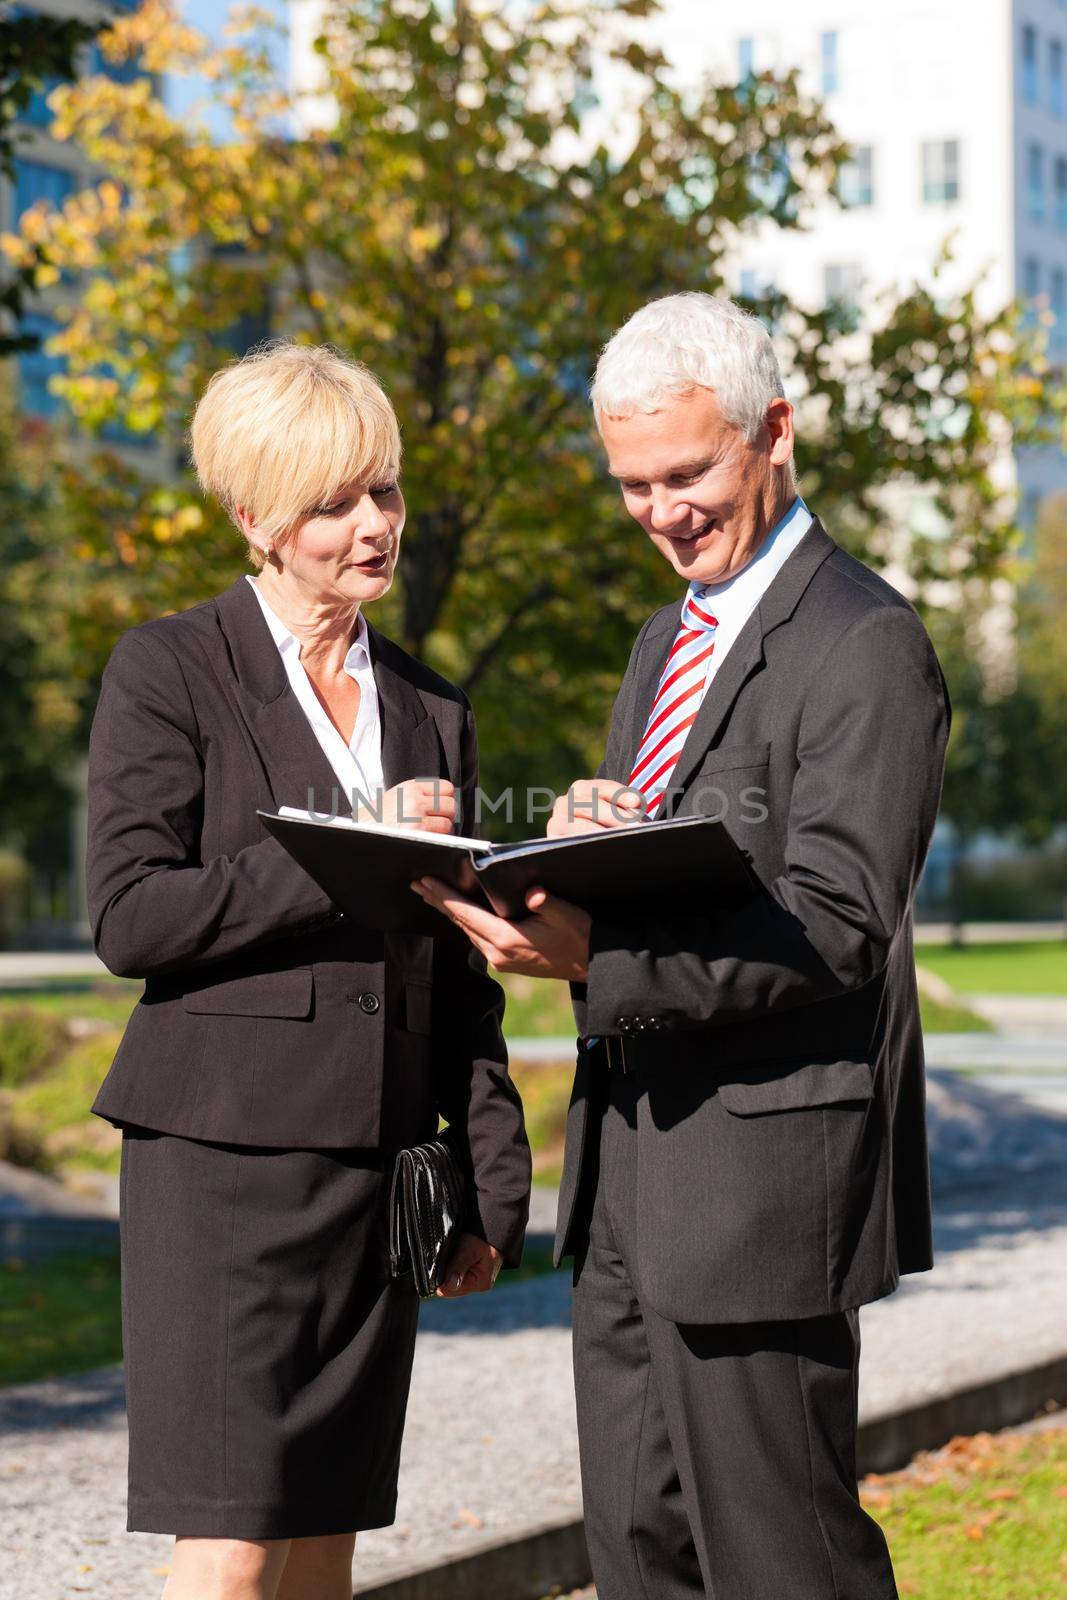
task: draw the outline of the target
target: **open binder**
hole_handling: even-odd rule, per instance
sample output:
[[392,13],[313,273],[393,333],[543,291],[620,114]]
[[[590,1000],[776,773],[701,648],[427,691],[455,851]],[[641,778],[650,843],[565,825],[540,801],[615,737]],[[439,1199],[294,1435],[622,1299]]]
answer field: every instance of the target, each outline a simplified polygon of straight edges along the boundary
[[432,875],[512,920],[526,916],[525,893],[535,885],[600,917],[620,917],[647,912],[676,911],[698,893],[721,910],[740,903],[758,891],[759,884],[746,858],[719,819],[690,817],[598,828],[583,835],[500,844],[340,818],[325,819],[284,807],[279,814],[258,811],[262,823],[354,923],[386,932],[432,933],[441,929],[441,916],[409,889],[413,879]]

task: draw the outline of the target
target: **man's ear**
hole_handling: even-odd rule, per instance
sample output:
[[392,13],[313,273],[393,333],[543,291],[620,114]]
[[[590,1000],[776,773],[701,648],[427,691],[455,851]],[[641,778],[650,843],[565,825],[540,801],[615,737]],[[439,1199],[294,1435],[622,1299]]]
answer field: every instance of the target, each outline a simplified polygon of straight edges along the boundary
[[786,466],[793,456],[795,439],[794,428],[794,408],[786,399],[779,397],[771,401],[766,414],[766,424],[769,434],[771,464],[775,466]]

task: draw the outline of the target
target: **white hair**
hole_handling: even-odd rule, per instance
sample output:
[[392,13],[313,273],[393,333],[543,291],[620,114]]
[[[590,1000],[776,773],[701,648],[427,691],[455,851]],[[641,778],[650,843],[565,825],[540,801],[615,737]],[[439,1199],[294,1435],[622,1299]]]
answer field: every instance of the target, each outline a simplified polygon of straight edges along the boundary
[[600,356],[590,394],[598,426],[603,416],[627,417],[635,413],[650,414],[662,408],[663,400],[704,388],[715,391],[724,414],[752,442],[758,437],[771,402],[784,394],[781,372],[765,325],[728,298],[689,291],[654,300],[635,313],[611,339]]

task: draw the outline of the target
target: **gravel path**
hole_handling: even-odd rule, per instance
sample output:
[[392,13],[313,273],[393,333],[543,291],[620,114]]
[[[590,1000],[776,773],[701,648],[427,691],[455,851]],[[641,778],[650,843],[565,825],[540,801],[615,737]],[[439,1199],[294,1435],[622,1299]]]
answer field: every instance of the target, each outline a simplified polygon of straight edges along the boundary
[[[895,1296],[863,1311],[862,1411],[868,1416],[1063,1353],[1067,1316],[1067,1121],[956,1074],[933,1075],[929,1090],[938,1207],[938,1265],[933,1273],[910,1278]],[[559,1275],[503,1288],[479,1300],[427,1306],[420,1335],[404,1454],[397,1525],[361,1537],[356,1569],[359,1581],[467,1550],[489,1539],[579,1512],[569,1345],[569,1284]],[[120,1370],[113,1369],[72,1380],[26,1386],[0,1395],[0,1597],[4,1600],[137,1600],[158,1595],[170,1552],[168,1537],[124,1533],[125,1439]],[[541,1196],[539,1226],[552,1199]]]

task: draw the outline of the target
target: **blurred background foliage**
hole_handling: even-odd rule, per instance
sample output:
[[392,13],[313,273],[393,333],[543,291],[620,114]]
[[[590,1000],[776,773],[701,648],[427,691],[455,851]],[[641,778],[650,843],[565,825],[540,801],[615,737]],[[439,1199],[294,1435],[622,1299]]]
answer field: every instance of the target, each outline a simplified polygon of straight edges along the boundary
[[[100,31],[96,26],[76,18],[60,19],[13,7],[0,18],[0,177],[14,178],[16,150],[20,141],[19,121],[26,114],[35,95],[53,80],[68,81],[75,76],[76,53]],[[32,256],[0,272],[0,310],[15,326],[14,333],[0,325],[0,357],[31,347],[34,338],[18,329],[18,322],[32,293],[39,258]]]
[[[324,129],[306,126],[269,48],[269,18],[247,10],[216,44],[190,30],[165,0],[150,0],[100,37],[106,59],[143,66],[129,81],[91,75],[52,93],[56,131],[108,176],[54,207],[34,206],[3,245],[10,268],[43,293],[77,284],[58,313],[69,426],[26,437],[0,413],[0,531],[4,561],[2,672],[14,687],[0,705],[0,797],[7,818],[78,760],[106,654],[122,628],[219,592],[243,567],[241,540],[190,480],[183,434],[209,373],[268,333],[334,343],[383,378],[402,419],[409,518],[398,584],[374,621],[468,689],[479,713],[485,788],[533,784],[559,789],[597,763],[609,704],[640,622],[675,592],[675,579],[624,513],[604,473],[585,394],[598,351],[614,329],[648,298],[682,289],[721,290],[731,241],[768,221],[786,233],[803,225],[805,203],[833,192],[847,148],[792,74],[678,91],[661,55],[634,43],[628,24],[656,13],[655,0],[564,0],[510,9],[471,0],[347,0],[333,8],[317,50],[337,114]],[[772,295],[752,305],[773,324],[799,412],[802,490],[835,537],[914,592],[948,661],[959,717],[948,800],[964,831],[997,820],[1039,840],[1062,818],[1064,648],[1051,648],[1063,599],[1064,506],[1048,522],[1048,558],[1035,574],[1016,686],[987,683],[979,627],[995,579],[1019,579],[1016,504],[996,475],[1006,447],[1063,437],[1064,387],[1046,359],[1043,330],[1012,305],[985,316],[973,292],[949,292],[936,278],[880,305],[873,333],[842,303],[813,312]],[[626,135],[617,149],[582,142],[596,59],[615,59],[630,75]],[[214,140],[195,116],[168,112],[153,83],[193,74],[227,113],[230,136]],[[921,496],[925,516],[901,536],[901,492]],[[1061,793],[1051,793],[1038,770],[1059,740]],[[151,440],[144,461],[107,439]],[[1040,753],[1030,749],[1035,725],[1049,730]],[[999,774],[1001,756],[1016,763],[1011,786]]]

